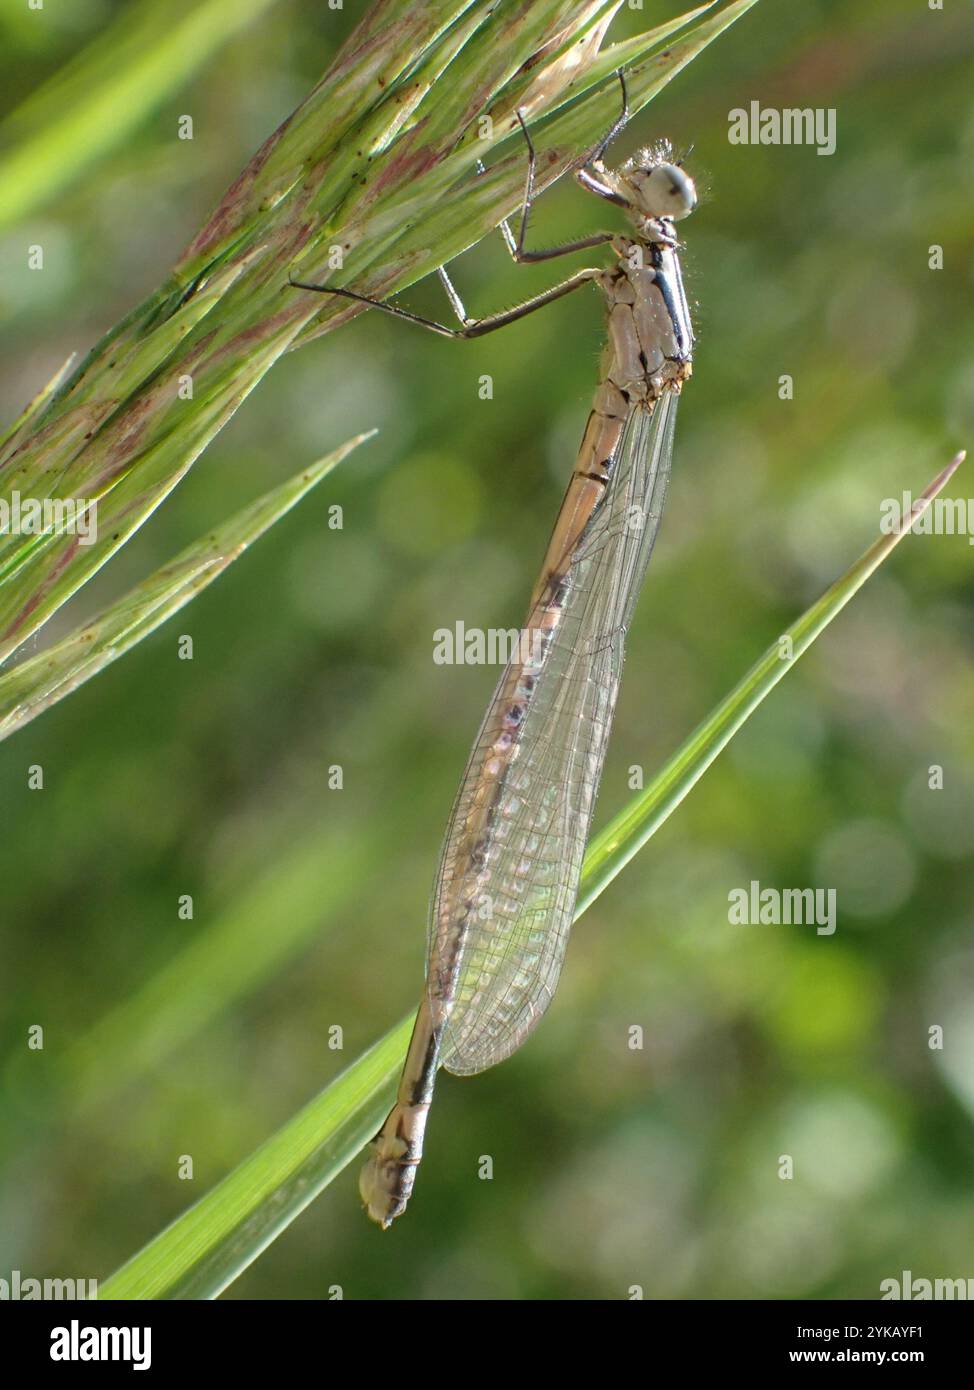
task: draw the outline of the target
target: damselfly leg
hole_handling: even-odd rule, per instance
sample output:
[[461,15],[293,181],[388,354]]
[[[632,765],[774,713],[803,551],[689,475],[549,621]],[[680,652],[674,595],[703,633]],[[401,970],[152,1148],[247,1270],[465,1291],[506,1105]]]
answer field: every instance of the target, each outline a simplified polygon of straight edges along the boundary
[[[319,293],[329,293],[359,302],[443,336],[458,339],[478,338],[513,323],[590,282],[602,273],[600,269],[584,268],[563,282],[505,311],[478,319],[471,318],[445,267],[439,267],[437,273],[460,327],[456,328],[405,309],[388,301],[370,297],[344,287],[289,279],[292,287]],[[520,264],[541,262],[605,245],[612,241],[613,233],[599,232],[552,248],[529,250],[525,246],[531,209],[535,198],[536,151],[522,112],[518,110],[516,115],[527,146],[528,162],[518,236],[514,235],[506,219],[499,224],[505,243],[513,259]],[[622,92],[622,110],[606,133],[585,157],[579,175],[602,157],[609,145],[624,128],[629,119],[628,98],[624,74],[618,73]]]

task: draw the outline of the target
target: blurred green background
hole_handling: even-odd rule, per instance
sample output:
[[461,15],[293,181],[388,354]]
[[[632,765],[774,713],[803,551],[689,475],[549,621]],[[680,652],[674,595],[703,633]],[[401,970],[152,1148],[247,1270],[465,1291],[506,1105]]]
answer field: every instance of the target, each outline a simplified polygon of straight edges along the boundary
[[[60,632],[237,508],[359,429],[382,431],[180,617],[116,666],[1,747],[0,1275],[104,1277],[238,1162],[416,1001],[422,973],[426,903],[449,806],[495,672],[432,663],[435,628],[517,626],[586,417],[603,330],[596,295],[577,296],[490,339],[457,347],[372,313],[281,361],[153,520],[58,622]],[[877,1297],[884,1277],[974,1277],[974,949],[971,942],[974,757],[971,548],[957,536],[910,538],[771,698],[687,802],[577,927],[557,1001],[528,1047],[498,1069],[468,1082],[443,1077],[422,1174],[408,1216],[383,1236],[364,1219],[350,1168],[227,1293],[238,1298],[448,1298],[684,1297]],[[685,270],[699,338],[694,377],[682,399],[669,511],[634,631],[596,824],[625,804],[633,764],[650,774],[764,648],[875,536],[881,499],[919,491],[955,448],[974,442],[972,6],[953,2],[941,13],[910,0],[765,0],[678,77],[619,142],[620,154],[663,134],[685,147],[706,196],[685,229]],[[0,233],[0,419],[10,420],[71,351],[85,349],[156,286],[255,148],[313,85],[363,7],[273,2],[70,186]],[[130,7],[78,0],[67,9],[3,9],[4,102],[10,110]],[[728,144],[728,111],[750,103],[837,109],[837,151]],[[728,925],[727,893],[750,883],[837,889],[839,929]],[[454,266],[471,313],[510,304],[550,282],[552,267],[514,268],[497,238]],[[600,227],[612,213],[565,183],[537,208],[535,245]],[[219,979],[200,999],[161,972],[194,942]],[[687,8],[649,0],[614,26],[614,38]],[[433,283],[406,297],[415,308],[444,313]],[[27,1027],[44,1024],[46,1050],[23,1057]],[[46,245],[45,273],[26,271],[26,244]],[[195,1181],[176,1180],[179,1155],[194,1156]],[[44,792],[27,791],[29,765],[44,766]],[[194,636],[195,660],[177,660],[179,634]],[[193,114],[195,139],[176,140],[182,114]],[[476,1177],[482,1153],[494,1156],[493,1182]],[[778,1179],[780,1154],[793,1155],[795,1179]],[[944,767],[944,790],[928,790],[929,766]],[[944,1051],[927,1047],[930,1026],[944,1026]],[[794,401],[778,399],[783,373],[795,378]],[[928,269],[930,245],[944,246],[944,269]],[[633,1024],[645,1029],[643,1051],[626,1047]],[[176,915],[182,894],[194,897],[193,921]],[[974,495],[963,469],[950,490]]]

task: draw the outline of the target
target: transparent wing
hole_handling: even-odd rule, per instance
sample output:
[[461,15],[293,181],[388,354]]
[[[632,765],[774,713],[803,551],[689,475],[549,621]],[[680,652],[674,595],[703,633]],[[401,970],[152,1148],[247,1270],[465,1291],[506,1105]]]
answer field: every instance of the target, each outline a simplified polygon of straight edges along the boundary
[[[531,1032],[550,1003],[559,978],[573,916],[582,862],[616,703],[627,629],[657,533],[669,476],[677,397],[666,391],[653,409],[635,408],[626,425],[606,490],[573,551],[556,627],[541,659],[528,667],[510,665],[500,681],[475,744],[453,810],[434,891],[428,981],[431,998],[447,1001],[442,1057],[447,1070],[462,1074],[480,1072],[512,1054]],[[499,785],[484,773],[510,697],[527,668],[533,690],[516,737],[517,750]],[[472,853],[463,833],[487,787],[497,799],[487,832]]]

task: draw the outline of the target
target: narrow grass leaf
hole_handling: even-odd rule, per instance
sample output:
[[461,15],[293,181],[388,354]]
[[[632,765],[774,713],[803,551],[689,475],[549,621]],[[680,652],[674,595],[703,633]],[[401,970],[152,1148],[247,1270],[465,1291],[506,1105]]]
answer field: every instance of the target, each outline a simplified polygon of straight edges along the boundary
[[100,1300],[184,1299],[214,1299],[268,1246],[342,1169],[374,1133],[391,1101],[397,1070],[408,1041],[411,1019],[405,1020],[384,1037],[219,1184],[98,1288]]
[[0,674],[0,739],[6,738],[84,683],[141,641],[216,579],[243,551],[295,505],[369,435],[359,435],[271,491],[196,542],[101,613],[50,648]]
[[770,647],[660,770],[644,790],[589,843],[575,918],[586,910],[682,801],[742,725],[895,548],[950,479],[966,455],[959,452],[918,497],[906,524],[883,535]]
[[279,0],[198,0],[194,3],[173,5],[172,0],[147,0],[124,8],[113,22],[70,64],[39,89],[0,124],[0,144],[7,147],[0,156],[0,227],[12,224],[52,198],[114,148],[118,148],[167,96],[174,93],[225,44]]

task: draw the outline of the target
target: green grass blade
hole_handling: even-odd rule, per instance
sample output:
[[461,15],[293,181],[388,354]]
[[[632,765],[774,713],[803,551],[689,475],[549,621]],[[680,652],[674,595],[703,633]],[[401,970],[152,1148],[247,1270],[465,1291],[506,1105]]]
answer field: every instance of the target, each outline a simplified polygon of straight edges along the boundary
[[235,1279],[349,1162],[376,1130],[392,1098],[396,1072],[407,1044],[412,1020],[408,1018],[377,1043],[243,1163],[100,1287],[100,1299],[213,1299]]
[[0,444],[10,447],[31,421],[42,412],[48,402],[68,377],[74,366],[76,354],[72,353],[46,384],[29,402],[0,438]]
[[0,739],[6,738],[84,683],[150,634],[217,578],[243,551],[295,505],[369,435],[359,435],[271,491],[196,542],[101,613],[50,648],[0,674]]
[[[68,1047],[51,1075],[63,1106],[75,1115],[140,1077],[239,1000],[250,995],[283,968],[367,884],[374,867],[373,850],[339,828],[325,833],[318,827],[285,850],[264,871],[252,879],[164,965]],[[11,1059],[11,1084],[19,1093],[34,1083],[21,1058]]]
[[[411,1015],[399,1024],[216,1187],[135,1256],[100,1288],[101,1298],[215,1298],[355,1156],[380,1123],[391,1100],[411,1029]],[[879,538],[847,572],[781,636],[683,745],[640,796],[593,841],[586,856],[576,921],[682,800],[745,721],[888,556],[953,475],[965,455],[959,453],[921,494],[904,526]]]
[[0,125],[0,144],[7,147],[0,157],[0,228],[15,222],[54,197],[110,150],[121,145],[138,125],[232,38],[278,0],[201,0],[197,3],[174,7],[171,0],[145,0],[139,5],[125,7],[111,25],[66,68],[38,90]]
[[907,526],[881,536],[759,659],[637,797],[590,842],[585,861],[576,917],[586,910],[676,808],[743,724],[911,529],[913,524],[948,482],[966,455],[960,452],[918,497]]

